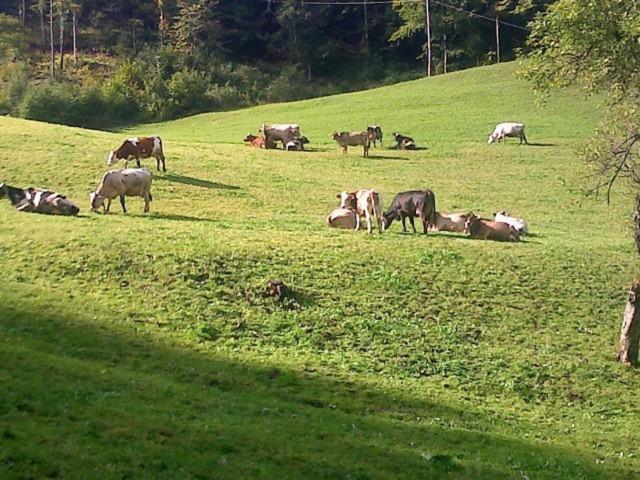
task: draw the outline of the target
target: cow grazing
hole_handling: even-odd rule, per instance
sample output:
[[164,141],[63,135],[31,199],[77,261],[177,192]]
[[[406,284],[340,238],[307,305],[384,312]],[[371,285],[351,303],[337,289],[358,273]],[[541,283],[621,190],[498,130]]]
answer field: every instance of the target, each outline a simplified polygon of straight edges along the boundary
[[506,139],[508,137],[515,137],[520,139],[520,144],[524,143],[526,144],[528,143],[525,135],[525,128],[524,124],[520,123],[506,122],[508,123],[501,123],[496,125],[493,132],[489,135],[487,144],[491,144],[496,140],[499,142]]
[[409,218],[410,223],[414,233],[416,233],[414,222],[416,215],[422,221],[424,234],[428,235],[428,229],[430,224],[435,224],[435,214],[436,212],[435,197],[432,191],[428,190],[416,190],[399,193],[394,197],[388,210],[383,215],[383,229],[388,229],[394,220],[402,220],[403,232],[407,232],[406,225],[406,218]]
[[141,168],[140,159],[143,158],[155,157],[157,164],[157,170],[160,171],[160,164],[162,161],[162,170],[166,173],[165,157],[163,153],[162,141],[160,137],[155,136],[149,137],[135,137],[125,140],[121,146],[116,151],[111,151],[108,157],[107,166],[113,165],[122,159],[125,161],[125,168],[127,168],[129,160],[135,159],[138,168]]
[[341,146],[343,150],[343,154],[347,154],[348,146],[355,146],[362,145],[364,150],[364,157],[368,156],[370,145],[370,141],[367,132],[337,132],[335,131],[329,136]]
[[262,136],[256,136],[250,133],[244,138],[244,140],[243,141],[248,143],[248,145],[249,145],[256,148],[265,148],[266,144],[265,138]]
[[266,148],[277,148],[277,143],[278,141],[282,142],[283,148],[286,148],[286,144],[291,141],[300,137],[300,128],[298,124],[262,124],[258,130],[265,138],[266,144]]
[[410,137],[408,137],[396,132],[395,131],[392,135],[396,142],[396,144],[394,148],[404,150],[415,150],[416,146],[415,141]]
[[469,214],[457,213],[447,214],[445,213],[435,212],[434,222],[430,224],[430,228],[435,231],[453,232],[464,233],[465,224]]
[[[112,170],[104,174],[101,182],[96,191],[90,194],[91,211],[98,211],[99,207],[103,207],[105,213],[109,211],[112,199],[119,196],[124,213],[127,213],[125,202],[125,196],[139,196],[145,199],[144,213],[149,212],[149,204],[152,199],[151,191],[152,177],[151,173],[145,168],[141,169],[134,169]],[[105,199],[107,202],[106,209],[104,205]]]
[[340,207],[332,211],[326,220],[326,224],[328,227],[348,229],[356,229],[358,221],[357,214],[355,210],[351,208],[344,208]]
[[367,226],[367,231],[370,235],[372,231],[371,217],[375,217],[379,233],[382,233],[382,202],[379,193],[371,189],[361,189],[354,192],[342,192],[336,196],[341,200],[340,207],[355,210],[356,214],[356,221],[355,230],[359,230],[360,226],[360,216],[364,215]]
[[367,128],[367,132],[369,140],[373,143],[374,147],[377,147],[376,143],[378,140],[382,146],[383,134],[383,133],[380,126],[376,125],[369,125]]
[[508,242],[519,242],[519,235],[518,231],[507,223],[488,220],[479,218],[471,212],[465,224],[465,233],[469,233],[473,239],[490,240]]
[[500,222],[506,223],[510,225],[515,228],[518,232],[520,236],[524,236],[528,234],[528,226],[527,222],[523,219],[510,216],[506,211],[502,210],[494,214],[494,220]]
[[13,187],[2,183],[0,186],[0,198],[8,197],[11,203],[17,210],[25,212],[69,216],[78,214],[80,210],[65,196],[58,193],[47,190],[31,187],[24,189]]

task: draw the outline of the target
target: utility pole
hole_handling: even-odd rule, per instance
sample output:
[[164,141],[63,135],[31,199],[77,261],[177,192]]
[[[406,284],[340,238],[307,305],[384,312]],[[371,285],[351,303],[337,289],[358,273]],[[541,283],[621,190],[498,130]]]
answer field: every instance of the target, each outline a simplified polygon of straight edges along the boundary
[[499,22],[498,17],[496,12],[495,24],[496,44],[496,55],[497,63],[500,63],[500,43],[499,26]]
[[430,77],[432,73],[432,59],[431,44],[430,11],[430,0],[425,0],[425,28],[426,32],[427,52],[427,62],[426,66],[427,76]]

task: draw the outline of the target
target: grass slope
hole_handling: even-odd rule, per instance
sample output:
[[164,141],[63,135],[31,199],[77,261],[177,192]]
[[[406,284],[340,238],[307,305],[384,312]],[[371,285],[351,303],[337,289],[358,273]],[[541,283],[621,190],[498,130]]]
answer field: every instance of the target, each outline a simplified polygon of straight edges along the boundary
[[[77,219],[21,214],[0,202],[0,266],[5,273],[0,296],[0,477],[4,478],[518,478],[631,478],[639,473],[637,434],[640,424],[637,374],[612,362],[625,287],[635,272],[626,197],[616,197],[613,206],[583,198],[574,190],[585,168],[573,153],[598,119],[592,105],[571,91],[555,96],[545,109],[536,108],[527,85],[515,79],[512,65],[500,65],[353,94],[195,117],[130,131],[163,135],[169,173],[155,175],[151,215],[142,215],[142,199],[129,199],[130,214],[95,215],[86,212]],[[394,193],[411,188],[433,188],[440,210],[472,210],[487,215],[502,207],[529,219],[534,235],[518,245],[474,241],[452,234],[402,235],[398,224],[382,236],[330,230],[323,223],[338,191],[362,186],[377,187],[387,205]],[[0,179],[11,184],[47,186],[65,193],[86,209],[87,197],[105,171],[105,155],[125,134],[90,131],[0,117]],[[327,137],[332,129],[360,128],[373,121],[412,136],[430,149],[411,152],[376,149],[368,160],[355,151],[344,157]],[[255,151],[237,141],[263,121],[297,121],[313,143],[313,152]],[[496,121],[524,120],[533,146],[486,145],[485,135]],[[283,304],[262,297],[260,293],[269,277],[280,277],[295,290]]]

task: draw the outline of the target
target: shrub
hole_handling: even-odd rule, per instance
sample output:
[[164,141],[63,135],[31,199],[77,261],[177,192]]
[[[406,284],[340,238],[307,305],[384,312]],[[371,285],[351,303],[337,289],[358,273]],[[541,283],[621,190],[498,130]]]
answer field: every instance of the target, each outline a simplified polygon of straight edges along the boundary
[[168,84],[168,90],[170,106],[170,113],[173,115],[184,115],[206,111],[209,107],[209,100],[207,96],[207,89],[209,85],[209,79],[205,73],[195,70],[187,69],[175,73],[171,78]]

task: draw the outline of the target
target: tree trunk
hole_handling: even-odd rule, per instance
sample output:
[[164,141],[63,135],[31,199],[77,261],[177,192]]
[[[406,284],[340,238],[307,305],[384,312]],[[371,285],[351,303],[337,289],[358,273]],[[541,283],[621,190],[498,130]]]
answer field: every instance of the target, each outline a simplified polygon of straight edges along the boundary
[[430,13],[430,0],[425,0],[425,25],[426,39],[427,55],[426,70],[427,76],[431,77],[432,71],[432,64],[431,41],[431,36]]
[[44,18],[45,16],[45,5],[40,4],[40,20],[43,44],[46,44],[46,35]]
[[64,60],[64,21],[65,17],[64,6],[64,2],[60,3],[59,17],[60,21],[59,32],[59,38],[60,60],[60,65],[59,72],[61,78],[63,74]]
[[497,15],[496,14],[495,24],[496,44],[496,55],[497,63],[500,63],[500,42],[499,27],[499,23]]
[[159,10],[159,28],[160,46],[163,47],[164,43],[165,24],[164,13],[164,0],[157,0],[157,2]]
[[367,0],[364,0],[363,4],[364,12],[364,36],[365,50],[368,56],[369,52],[369,45],[368,24],[367,4]]
[[443,37],[443,48],[444,52],[443,57],[443,64],[444,74],[447,74],[448,64],[447,43],[447,38],[446,33]]
[[640,339],[640,304],[640,279],[634,282],[629,291],[627,304],[625,310],[620,335],[620,340],[618,356],[619,361],[629,365],[636,364],[638,360],[638,354]]
[[72,25],[73,47],[73,55],[74,65],[77,65],[77,13],[75,9],[74,9],[72,13]]
[[51,67],[51,77],[54,78],[55,76],[55,54],[54,41],[53,18],[53,0],[49,0],[49,15],[50,45]]

